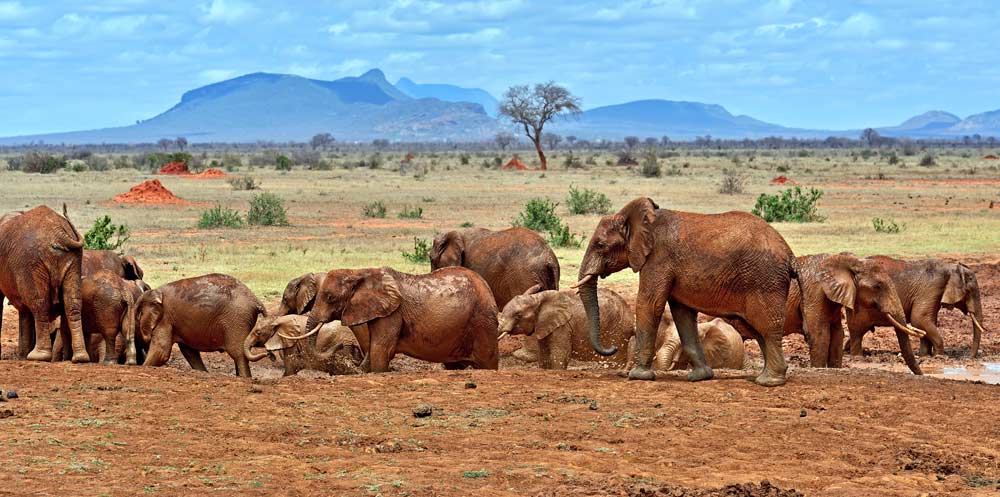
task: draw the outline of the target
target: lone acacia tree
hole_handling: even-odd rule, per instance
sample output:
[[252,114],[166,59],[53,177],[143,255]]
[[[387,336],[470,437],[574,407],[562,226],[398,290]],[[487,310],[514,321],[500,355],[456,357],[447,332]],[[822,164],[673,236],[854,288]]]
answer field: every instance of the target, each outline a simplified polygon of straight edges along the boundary
[[579,98],[575,97],[565,88],[550,81],[546,83],[537,84],[532,88],[526,85],[518,85],[510,87],[505,93],[498,112],[505,116],[515,123],[523,127],[524,133],[533,143],[540,160],[542,170],[547,170],[547,163],[545,155],[542,149],[542,134],[544,125],[556,116],[564,114],[577,114],[581,112]]

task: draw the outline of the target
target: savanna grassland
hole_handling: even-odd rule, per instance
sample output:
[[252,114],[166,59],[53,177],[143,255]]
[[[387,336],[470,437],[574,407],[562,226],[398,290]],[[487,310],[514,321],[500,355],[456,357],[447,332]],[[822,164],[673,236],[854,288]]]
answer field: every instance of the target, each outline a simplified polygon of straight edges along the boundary
[[[764,390],[732,372],[715,381],[691,384],[675,373],[652,382],[627,382],[611,370],[581,363],[564,372],[539,371],[507,357],[498,371],[446,371],[400,358],[393,374],[331,377],[307,374],[281,379],[279,368],[265,360],[254,365],[254,383],[232,377],[232,362],[222,354],[205,354],[210,373],[193,372],[177,354],[164,369],[10,361],[16,342],[16,312],[7,305],[3,325],[0,388],[18,390],[20,398],[0,404],[12,414],[0,421],[0,495],[588,495],[795,495],[793,489],[806,495],[995,495],[1000,482],[999,386],[906,375],[889,332],[865,338],[872,355],[851,361],[844,370],[808,370],[801,338],[785,339],[792,368],[787,386]],[[613,211],[637,196],[650,196],[663,208],[704,212],[752,209],[758,196],[798,186],[823,190],[817,207],[823,222],[774,224],[797,254],[846,251],[913,258],[940,257],[967,262],[979,273],[988,328],[1000,331],[1000,161],[980,159],[992,150],[933,150],[934,165],[918,166],[923,152],[890,165],[886,155],[852,150],[709,151],[680,149],[660,152],[661,177],[642,177],[638,167],[617,166],[610,152],[575,151],[584,168],[563,168],[566,150],[550,154],[550,171],[503,171],[492,168],[494,153],[420,153],[403,169],[398,165],[404,153],[383,152],[380,168],[349,167],[372,153],[329,154],[330,170],[235,167],[228,174],[254,176],[262,190],[236,191],[227,181],[156,175],[133,169],[30,174],[0,170],[0,212],[64,203],[81,233],[105,213],[133,232],[125,250],[140,261],[151,286],[210,272],[233,274],[272,307],[289,279],[304,273],[343,267],[391,266],[407,272],[425,272],[430,265],[405,259],[417,240],[431,241],[435,233],[467,226],[506,229],[530,199],[541,197],[559,203],[556,212],[580,241],[590,235],[600,215],[570,215],[566,197],[571,186],[605,193]],[[246,214],[251,196],[262,191],[283,197],[291,226],[197,229],[201,213],[217,204]],[[971,339],[967,320],[955,310],[941,313],[947,355],[925,362],[926,369],[976,365],[967,357]],[[153,177],[189,205],[116,205],[111,198]],[[575,281],[583,247],[558,247],[563,287]],[[633,303],[638,276],[625,270],[602,281]],[[743,180],[743,193],[719,194],[725,171],[735,171]],[[983,336],[984,360],[996,362],[1000,354],[1000,336]],[[387,210],[384,218],[365,217],[364,206],[381,200]],[[876,232],[873,218],[900,226],[900,233]],[[412,412],[421,403],[432,407],[432,416],[417,419]],[[420,209],[418,219],[398,214]],[[771,181],[781,175],[790,181],[782,186]]]

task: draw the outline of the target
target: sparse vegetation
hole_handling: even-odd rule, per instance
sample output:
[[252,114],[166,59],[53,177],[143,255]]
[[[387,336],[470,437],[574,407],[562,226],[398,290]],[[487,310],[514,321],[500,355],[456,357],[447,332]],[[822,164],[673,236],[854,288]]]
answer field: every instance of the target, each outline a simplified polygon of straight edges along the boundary
[[275,194],[265,192],[253,196],[250,201],[250,207],[247,217],[247,224],[254,226],[287,226],[289,225],[283,199]]
[[722,181],[718,191],[723,194],[732,195],[744,193],[744,183],[746,178],[734,169],[723,168],[723,174]]
[[512,225],[516,227],[523,226],[538,232],[546,233],[558,228],[562,225],[561,219],[555,214],[555,210],[558,204],[543,198],[533,198],[527,202],[523,211],[513,220]]
[[589,189],[585,188],[581,190],[571,185],[567,199],[567,205],[571,214],[579,215],[588,214],[607,214],[611,207],[611,202],[609,198],[602,193]]
[[422,218],[423,212],[422,207],[414,206],[415,207],[405,206],[399,213],[397,217],[407,219],[418,219]]
[[413,248],[411,252],[403,251],[401,254],[404,259],[414,264],[421,264],[429,262],[429,256],[431,245],[427,240],[415,237],[413,239]]
[[123,246],[130,238],[130,229],[126,226],[113,224],[110,216],[106,215],[96,219],[91,229],[86,232],[84,236],[84,248],[91,250],[117,250]]
[[203,211],[197,225],[201,229],[233,228],[234,229],[243,227],[244,221],[241,215],[235,210],[225,207],[220,204],[218,204],[208,210]]
[[369,218],[386,218],[386,208],[383,201],[379,200],[380,201],[375,201],[365,204],[362,209],[363,216]]
[[276,170],[283,171],[292,171],[292,162],[290,158],[282,154],[280,154],[275,157],[275,166]]
[[16,156],[8,159],[8,169],[14,171],[22,171],[28,173],[33,173],[50,174],[67,167],[68,162],[65,156],[59,156],[43,152],[31,151],[22,156]]
[[227,181],[231,186],[233,190],[240,191],[257,190],[260,186],[256,178],[249,175],[230,177]]
[[927,151],[921,158],[918,163],[919,166],[924,167],[932,167],[937,164],[934,155]]
[[905,224],[899,223],[890,218],[881,218],[877,217],[872,219],[872,223],[875,231],[879,233],[896,234],[903,232],[905,229]]
[[649,147],[643,154],[643,159],[641,164],[640,173],[643,177],[650,178],[662,176],[662,168],[659,162],[655,149]]
[[769,222],[821,222],[824,218],[818,214],[816,204],[823,194],[821,190],[813,188],[804,193],[801,187],[797,186],[774,195],[762,194],[757,199],[756,204],[751,212]]

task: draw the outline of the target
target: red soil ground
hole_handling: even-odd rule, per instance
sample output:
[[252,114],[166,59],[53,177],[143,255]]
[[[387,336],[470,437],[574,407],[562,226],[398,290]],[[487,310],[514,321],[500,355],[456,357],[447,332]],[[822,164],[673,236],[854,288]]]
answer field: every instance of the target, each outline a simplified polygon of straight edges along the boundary
[[113,202],[117,203],[138,204],[186,204],[187,202],[177,197],[165,187],[162,184],[158,179],[146,181],[131,188],[128,192],[114,196]]

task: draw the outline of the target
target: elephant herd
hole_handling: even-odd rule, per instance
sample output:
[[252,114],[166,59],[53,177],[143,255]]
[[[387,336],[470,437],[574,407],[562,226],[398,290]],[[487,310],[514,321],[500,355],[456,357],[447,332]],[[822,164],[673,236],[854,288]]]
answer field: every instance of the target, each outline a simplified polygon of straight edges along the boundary
[[[938,260],[904,261],[882,256],[859,258],[848,253],[795,256],[781,235],[759,217],[739,212],[708,215],[660,209],[651,199],[640,197],[599,221],[581,262],[578,282],[569,289],[559,290],[560,265],[553,251],[536,232],[522,227],[498,231],[471,228],[437,235],[429,254],[431,273],[413,275],[387,268],[341,269],[302,275],[288,282],[276,312],[270,314],[246,286],[231,276],[213,274],[180,280],[152,289],[142,281],[143,272],[136,260],[110,252],[85,250],[83,240],[66,215],[41,207],[0,217],[0,305],[5,297],[19,313],[18,358],[42,361],[60,359],[159,366],[167,362],[175,343],[192,368],[206,370],[200,352],[224,351],[232,357],[237,375],[250,377],[250,363],[280,353],[286,376],[308,368],[335,374],[388,371],[396,353],[443,365],[447,369],[498,369],[499,343],[506,336],[524,336],[516,357],[548,369],[566,369],[570,359],[607,362],[625,368],[630,379],[652,380],[656,370],[689,369],[689,381],[713,378],[713,368],[749,369],[742,340],[756,339],[764,356],[764,367],[754,381],[766,387],[784,384],[786,371],[781,338],[796,333],[806,337],[812,367],[840,367],[845,349],[845,312],[851,355],[860,355],[863,335],[880,325],[894,328],[905,363],[916,374],[921,374],[909,337],[920,338],[919,353],[931,355],[945,351],[936,320],[940,308],[957,308],[972,318],[972,357],[976,357],[984,328],[981,298],[975,273],[965,265]],[[627,268],[640,274],[634,312],[619,294],[598,286],[598,280]],[[699,325],[698,312],[716,318]]]

